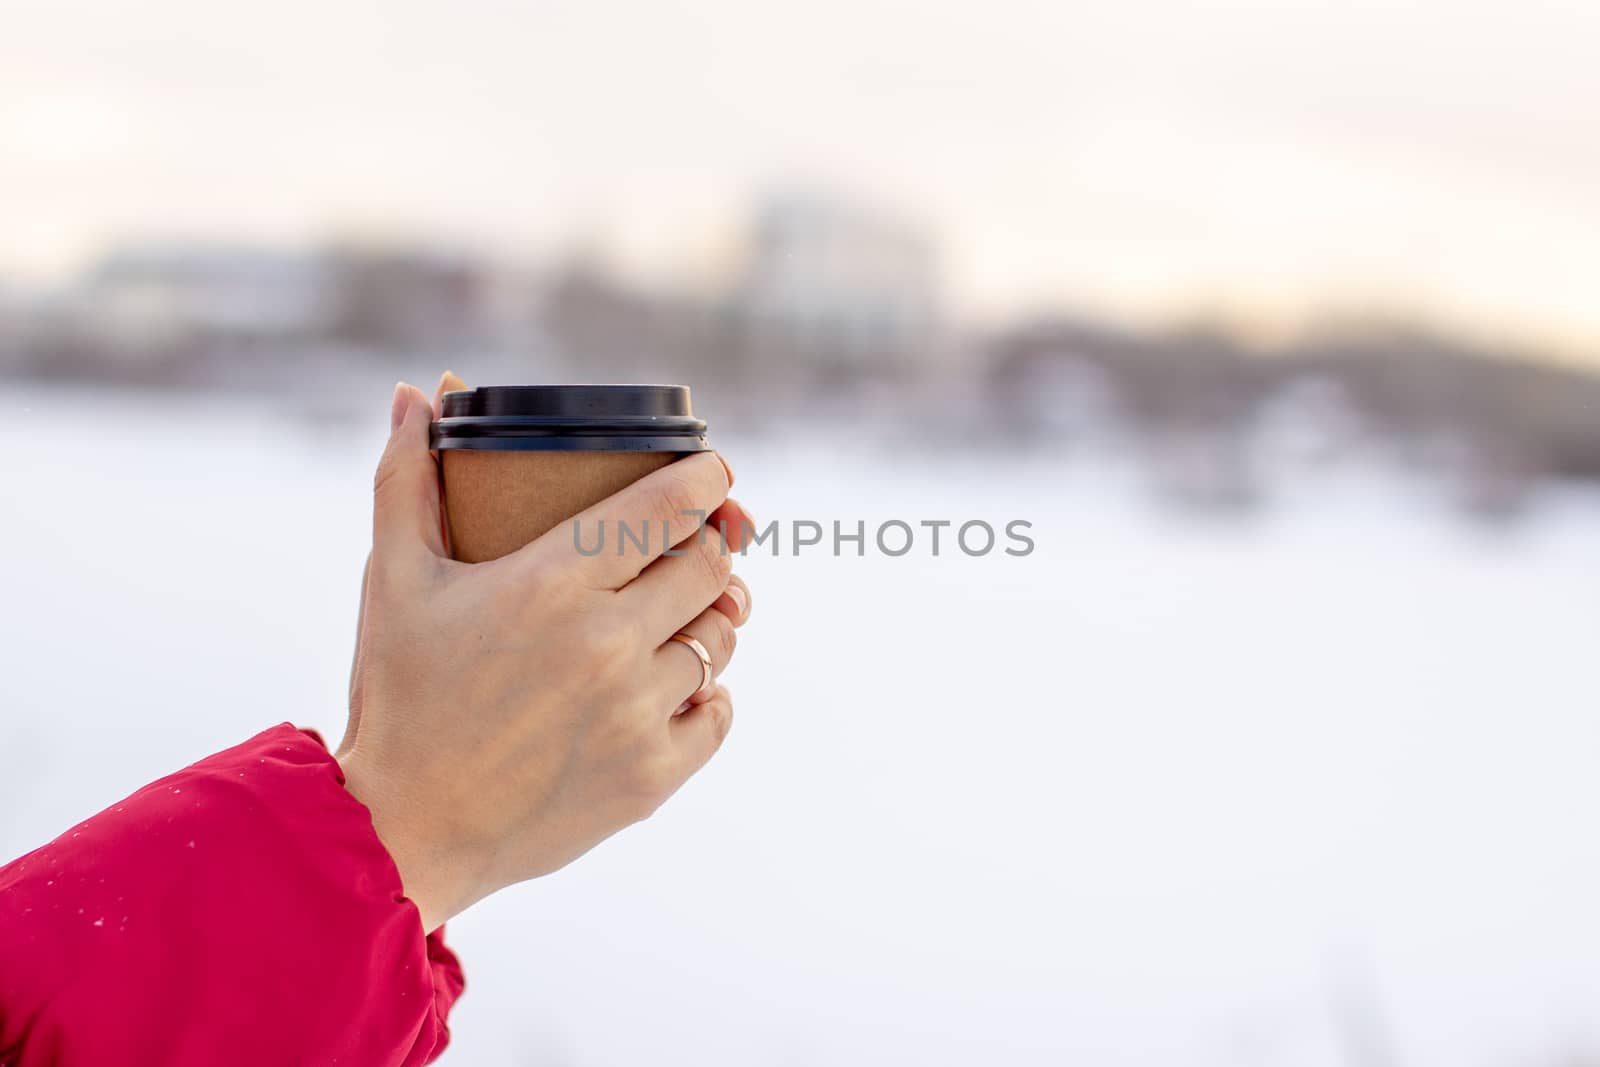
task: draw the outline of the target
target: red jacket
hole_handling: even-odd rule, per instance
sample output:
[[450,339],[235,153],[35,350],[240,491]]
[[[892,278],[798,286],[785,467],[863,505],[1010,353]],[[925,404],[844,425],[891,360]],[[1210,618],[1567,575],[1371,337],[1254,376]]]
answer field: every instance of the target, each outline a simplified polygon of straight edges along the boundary
[[442,942],[442,929],[424,937],[417,908],[403,896],[399,873],[373,828],[368,810],[343,788],[342,771],[316,735],[284,724],[153,783],[0,870],[0,1067],[104,1067],[147,1064],[168,1067],[343,1065],[350,1067],[410,1067],[432,1061],[448,1043],[447,1013],[465,985],[457,958]]

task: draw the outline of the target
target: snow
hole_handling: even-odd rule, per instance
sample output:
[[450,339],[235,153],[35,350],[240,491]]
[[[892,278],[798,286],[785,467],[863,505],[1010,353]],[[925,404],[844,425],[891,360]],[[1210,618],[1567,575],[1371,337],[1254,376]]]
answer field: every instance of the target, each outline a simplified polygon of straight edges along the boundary
[[[724,443],[758,521],[1032,520],[1031,557],[764,555],[741,562],[756,608],[729,675],[737,721],[724,752],[659,813],[558,874],[499,893],[450,925],[469,975],[446,1064],[654,1065],[1053,1064],[1547,1064],[1600,1047],[1600,727],[1596,727],[1600,504],[1577,493],[1557,497],[1519,526],[1472,527],[1376,479],[1341,482],[1258,516],[1207,520],[1154,509],[1116,469],[1018,455],[858,456],[775,440]],[[362,423],[306,422],[256,402],[8,389],[0,583],[8,608],[0,618],[0,853],[30,849],[155,777],[283,719],[339,735],[385,396]]]

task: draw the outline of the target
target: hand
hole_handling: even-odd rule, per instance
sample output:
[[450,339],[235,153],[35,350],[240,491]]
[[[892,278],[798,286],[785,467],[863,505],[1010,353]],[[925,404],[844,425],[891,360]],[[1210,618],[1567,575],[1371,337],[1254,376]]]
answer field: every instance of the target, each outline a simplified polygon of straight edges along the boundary
[[[715,453],[695,454],[656,472],[582,514],[583,523],[665,523],[682,555],[638,552],[581,556],[565,525],[504,559],[469,566],[449,559],[444,544],[437,464],[428,450],[429,401],[419,390],[404,385],[396,390],[391,436],[375,482],[374,531],[352,687],[351,728],[338,753],[350,791],[367,805],[427,931],[499,888],[558,869],[618,830],[649,815],[714,754],[731,726],[732,701],[720,685],[708,700],[675,714],[701,683],[700,660],[671,635],[686,630],[707,647],[718,675],[734,653],[734,628],[749,615],[749,592],[731,573],[731,551],[716,528],[725,519],[734,542],[749,517],[727,496],[732,474]],[[691,511],[712,515],[703,529]]]

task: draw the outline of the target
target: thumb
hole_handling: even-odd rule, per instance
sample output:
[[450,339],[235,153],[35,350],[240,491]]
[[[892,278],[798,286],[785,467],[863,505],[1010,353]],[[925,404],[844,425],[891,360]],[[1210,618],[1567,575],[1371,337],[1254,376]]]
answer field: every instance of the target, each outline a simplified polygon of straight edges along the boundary
[[418,388],[400,382],[395,389],[391,417],[391,434],[377,470],[374,482],[374,554],[412,553],[421,550],[436,556],[446,555],[441,533],[441,501],[436,461],[429,449],[429,426],[432,416],[432,403]]

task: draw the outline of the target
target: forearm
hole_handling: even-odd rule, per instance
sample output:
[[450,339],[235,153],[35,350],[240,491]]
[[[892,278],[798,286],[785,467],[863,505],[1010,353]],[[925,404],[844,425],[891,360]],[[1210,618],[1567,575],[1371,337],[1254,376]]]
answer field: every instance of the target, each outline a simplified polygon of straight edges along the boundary
[[19,1067],[111,1063],[176,1065],[317,1062],[412,1065],[430,1061],[448,1038],[442,1018],[461,989],[460,968],[441,942],[426,944],[417,911],[402,895],[400,879],[363,806],[344,789],[338,766],[316,738],[284,725],[154,783],[0,870],[0,1054]]

